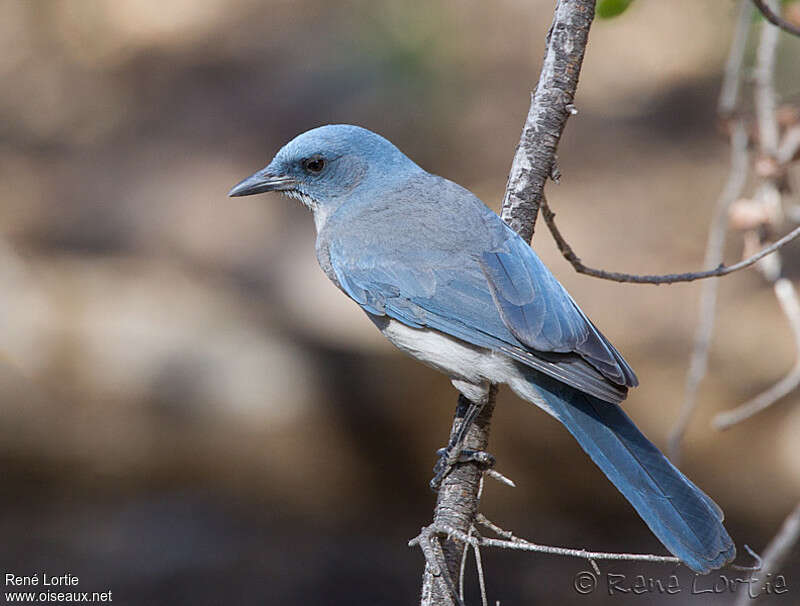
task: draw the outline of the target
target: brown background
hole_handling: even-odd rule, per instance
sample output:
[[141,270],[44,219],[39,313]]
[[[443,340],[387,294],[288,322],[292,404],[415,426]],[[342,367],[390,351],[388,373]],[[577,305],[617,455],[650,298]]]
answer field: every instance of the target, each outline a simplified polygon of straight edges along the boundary
[[[434,496],[427,487],[436,448],[443,446],[456,398],[447,379],[392,350],[359,309],[329,283],[315,264],[312,220],[295,202],[273,195],[228,200],[226,193],[235,182],[266,164],[280,146],[299,132],[330,122],[357,123],[386,135],[423,167],[467,186],[497,209],[540,60],[553,2],[258,2],[250,0],[6,1],[0,5],[0,395],[0,466],[4,476],[0,514],[2,572],[78,575],[81,591],[110,591],[123,604],[408,604],[416,599],[423,557],[405,544],[431,516]],[[656,273],[699,269],[713,203],[726,175],[727,147],[714,122],[716,96],[735,12],[733,1],[637,2],[622,18],[594,24],[573,117],[559,151],[563,184],[547,189],[563,231],[587,263],[621,271]],[[736,543],[762,548],[800,495],[800,410],[796,395],[723,435],[708,428],[712,414],[742,402],[777,380],[793,364],[793,342],[771,291],[753,271],[725,278],[708,374],[681,467],[724,507]],[[556,422],[502,391],[490,448],[518,489],[488,484],[482,508],[490,518],[537,542],[595,549],[664,552],[633,511]],[[621,285],[578,276],[559,256],[542,224],[534,246],[587,312],[624,353],[643,382],[625,405],[641,428],[662,448],[680,406],[700,287]],[[572,579],[585,563],[546,556],[484,553],[491,603],[601,603],[574,593]],[[800,84],[795,62],[800,43],[783,36],[778,75],[783,100],[797,99]],[[682,595],[630,599],[630,603],[705,603],[707,596],[688,596],[690,577],[681,567]],[[604,570],[667,578],[671,567],[604,565]],[[795,594],[800,590],[797,557],[786,574]],[[741,245],[734,235],[726,258],[737,260]],[[791,274],[797,246],[786,251]]]

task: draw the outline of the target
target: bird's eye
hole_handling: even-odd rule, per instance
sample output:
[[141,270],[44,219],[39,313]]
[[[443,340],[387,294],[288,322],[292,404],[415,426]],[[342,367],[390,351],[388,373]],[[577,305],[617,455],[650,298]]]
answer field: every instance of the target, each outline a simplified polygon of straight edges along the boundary
[[321,172],[325,166],[325,160],[322,156],[318,155],[314,155],[302,161],[303,168],[308,172],[312,173],[317,174]]

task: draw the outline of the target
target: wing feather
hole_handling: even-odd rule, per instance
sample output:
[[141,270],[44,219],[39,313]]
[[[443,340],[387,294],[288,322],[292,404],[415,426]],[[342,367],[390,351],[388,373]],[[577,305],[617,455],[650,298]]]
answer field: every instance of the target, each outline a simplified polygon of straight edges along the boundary
[[[329,240],[325,254],[331,276],[346,293],[371,315],[391,317],[413,328],[431,328],[480,347],[501,351],[520,362],[605,401],[617,403],[626,398],[627,388],[638,384],[635,374],[619,353],[595,327],[525,241],[468,191],[436,177],[427,190],[404,193],[418,202],[429,195],[431,203],[409,216],[398,201],[384,200],[378,214],[373,204],[340,219],[348,224]],[[462,212],[456,213],[439,205],[432,192],[442,188],[441,196],[456,200]],[[431,228],[432,224],[446,226],[438,231]],[[456,229],[460,220],[464,230]],[[376,223],[376,215],[384,220]]]

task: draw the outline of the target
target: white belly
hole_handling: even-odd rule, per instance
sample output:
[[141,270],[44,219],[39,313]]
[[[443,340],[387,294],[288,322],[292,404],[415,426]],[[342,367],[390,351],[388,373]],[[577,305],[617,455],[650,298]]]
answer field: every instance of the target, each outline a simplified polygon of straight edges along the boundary
[[390,318],[370,316],[386,338],[401,350],[454,379],[476,384],[488,382],[497,383],[506,381],[513,363],[505,355],[472,345],[429,329],[420,329],[412,328]]
[[471,401],[479,401],[488,394],[489,384],[508,384],[517,395],[537,405],[549,413],[554,414],[542,397],[529,374],[533,372],[501,353],[472,345],[429,329],[415,329],[388,317],[376,317],[368,314],[370,318],[393,345],[408,354],[450,377],[455,387]]

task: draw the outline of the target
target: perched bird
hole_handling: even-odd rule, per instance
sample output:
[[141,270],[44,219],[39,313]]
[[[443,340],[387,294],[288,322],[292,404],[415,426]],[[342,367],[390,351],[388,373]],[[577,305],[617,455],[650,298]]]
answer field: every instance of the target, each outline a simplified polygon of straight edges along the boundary
[[328,125],[302,133],[283,147],[269,165],[236,185],[228,195],[236,197],[275,190],[297,199],[312,210],[317,231],[316,254],[324,273],[366,312],[369,318],[396,347],[448,375],[456,388],[471,402],[486,402],[490,384],[507,384],[516,394],[557,418],[631,504],[667,549],[699,574],[721,567],[735,557],[735,546],[722,524],[723,511],[677,469],[635,426],[619,404],[639,381],[622,356],[598,330],[524,240],[467,189],[422,169],[386,139],[366,129],[349,125]]

